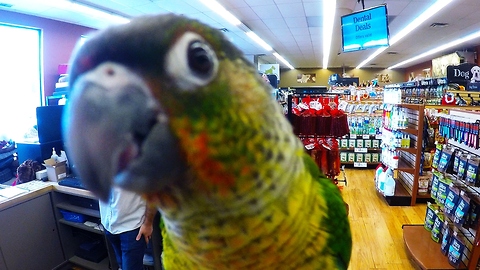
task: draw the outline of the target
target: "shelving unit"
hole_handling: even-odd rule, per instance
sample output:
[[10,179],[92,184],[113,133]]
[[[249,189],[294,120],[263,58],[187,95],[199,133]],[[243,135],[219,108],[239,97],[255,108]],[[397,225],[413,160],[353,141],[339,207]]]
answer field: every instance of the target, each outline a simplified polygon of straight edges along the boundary
[[[399,154],[399,162],[397,168],[392,168],[395,172],[394,177],[396,181],[395,192],[393,196],[384,196],[384,193],[379,192],[385,199],[390,206],[412,206],[419,202],[427,201],[431,196],[418,194],[419,181],[419,177],[423,171],[422,166],[422,160],[423,151],[422,147],[423,138],[424,110],[425,106],[422,104],[405,104],[393,104],[391,105],[405,109],[407,113],[408,124],[407,128],[395,129],[393,131],[402,133],[410,137],[411,145],[409,148],[402,148],[389,146],[387,141],[383,141],[384,147],[382,151],[387,151],[387,149],[395,149]],[[389,167],[386,161],[382,159],[382,163]]]
[[[450,265],[446,256],[441,253],[440,244],[433,241],[430,237],[430,233],[425,229],[423,225],[402,225],[403,233],[403,237],[406,248],[413,260],[424,270],[439,270],[456,269]],[[467,269],[464,263],[459,269]]]
[[385,86],[385,90],[402,91],[402,103],[414,104],[437,105],[441,105],[443,96],[448,88],[448,80],[445,78],[433,78],[417,81],[412,81],[394,84]]
[[[430,233],[423,226],[405,225],[403,231],[405,246],[413,259],[422,269],[430,270],[431,269],[455,269],[449,263],[447,257],[440,252],[440,245],[432,240]],[[465,241],[466,247],[463,254],[462,266],[458,269],[465,269],[472,270],[477,269],[480,257],[480,240],[479,225],[473,228],[465,228],[463,225],[455,225],[458,232]],[[468,146],[463,143],[450,138],[446,138],[449,145],[461,150],[461,151],[475,155],[480,157],[480,149],[476,149]],[[461,185],[463,189],[467,190],[468,197],[480,197],[480,187],[469,186],[464,180],[455,178],[456,185]],[[448,114],[474,120],[475,119],[480,120],[480,113],[455,110],[450,110]],[[446,219],[451,221],[447,215],[444,215]]]
[[[110,269],[112,265],[115,261],[113,256],[108,247],[105,236],[103,231],[98,228],[89,227],[83,223],[70,221],[65,219],[59,211],[64,210],[84,215],[86,220],[100,224],[100,214],[97,200],[89,197],[83,197],[60,192],[53,192],[52,196],[54,208],[56,213],[60,237],[66,258],[73,264],[92,270],[97,270]],[[92,261],[87,260],[76,255],[77,250],[81,244],[87,240],[96,241],[100,241],[105,248],[107,256],[97,263]]]
[[287,117],[292,125],[294,132],[304,144],[306,150],[312,157],[322,172],[334,183],[343,182],[348,183],[343,172],[344,179],[338,179],[337,176],[344,170],[341,166],[339,147],[337,138],[345,135],[349,133],[348,128],[347,117],[345,113],[338,109],[338,104],[339,96],[343,94],[343,91],[333,92],[327,91],[327,87],[306,87],[300,88],[292,89],[286,98],[287,102]]
[[[365,168],[371,166],[377,166],[380,162],[380,154],[381,150],[380,146],[381,142],[381,134],[369,135],[360,135],[350,134],[339,139],[340,151],[340,160],[342,165],[352,165],[356,168]],[[370,143],[366,143],[367,140]]]

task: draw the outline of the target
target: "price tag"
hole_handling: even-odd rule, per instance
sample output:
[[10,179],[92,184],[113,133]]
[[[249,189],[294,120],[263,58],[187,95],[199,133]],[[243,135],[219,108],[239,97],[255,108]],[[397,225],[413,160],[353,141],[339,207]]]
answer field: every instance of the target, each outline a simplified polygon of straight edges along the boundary
[[350,134],[349,137],[351,139],[356,139],[357,137],[357,135],[355,134]]
[[315,148],[315,146],[312,142],[312,144],[305,145],[305,147],[307,150],[311,150]]
[[375,137],[377,139],[382,139],[382,134],[376,134]]
[[366,134],[368,135],[363,135],[362,138],[365,139],[369,139],[370,137],[370,135]]
[[359,153],[367,153],[368,151],[368,149],[366,148],[354,148],[354,152]]
[[365,168],[367,167],[367,163],[365,162],[354,162],[354,167],[360,167]]

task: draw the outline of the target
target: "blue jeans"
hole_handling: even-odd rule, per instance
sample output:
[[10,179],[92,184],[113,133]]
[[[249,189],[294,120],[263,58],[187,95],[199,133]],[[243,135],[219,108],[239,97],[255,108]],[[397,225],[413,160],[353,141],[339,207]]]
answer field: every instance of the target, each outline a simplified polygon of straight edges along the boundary
[[139,229],[138,227],[137,229],[118,234],[112,234],[105,230],[107,239],[110,241],[114,250],[117,262],[119,266],[122,270],[143,270],[143,259],[146,247],[146,242],[144,237],[142,236],[140,240],[136,241],[136,236],[138,235]]

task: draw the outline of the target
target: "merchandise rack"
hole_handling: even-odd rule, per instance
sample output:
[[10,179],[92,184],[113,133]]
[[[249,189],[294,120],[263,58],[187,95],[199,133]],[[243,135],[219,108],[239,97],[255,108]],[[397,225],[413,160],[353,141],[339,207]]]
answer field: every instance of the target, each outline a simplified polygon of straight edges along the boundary
[[[430,200],[430,194],[418,194],[419,178],[423,170],[423,140],[424,110],[425,106],[422,104],[400,104],[393,104],[391,105],[407,109],[408,128],[398,129],[394,130],[410,136],[412,146],[409,148],[394,147],[399,153],[399,163],[397,168],[392,168],[395,172],[394,178],[396,182],[394,196],[386,196],[378,191],[379,195],[383,196],[389,205],[394,206],[412,206],[419,202]],[[392,149],[393,147],[387,145],[385,149]],[[386,163],[382,160],[383,164],[389,167]]]
[[[447,257],[440,252],[440,244],[433,241],[430,237],[430,232],[426,231],[423,225],[403,225],[403,231],[405,246],[415,262],[423,269],[455,269],[448,262]],[[465,269],[472,270],[476,269],[480,258],[480,238],[479,227],[466,229],[460,225],[455,225],[459,232],[464,236],[466,247],[464,251],[462,266],[458,269]],[[447,138],[448,140],[447,144],[459,149],[463,152],[467,152],[480,157],[480,149],[475,149],[455,140]],[[476,119],[480,120],[480,115],[479,113],[456,110],[450,110],[448,114],[469,119]],[[454,183],[461,185],[467,192],[471,196],[480,197],[480,187],[471,186],[466,184],[464,180],[458,180]],[[444,218],[449,219],[446,214]]]
[[[326,87],[302,87],[300,88],[292,88],[290,92],[287,97],[287,118],[293,126],[294,124],[294,116],[292,112],[293,106],[293,98],[312,97],[314,98],[319,97],[324,98],[328,98],[338,106],[338,100],[340,95],[344,95],[346,93],[343,91],[339,91],[329,92]],[[342,182],[347,186],[347,179],[344,170],[344,166],[339,167],[339,173],[335,175],[332,175],[324,172],[328,178],[332,180],[333,183],[338,184],[338,182]],[[314,132],[311,134],[301,134],[297,135],[300,139],[305,138],[330,138],[336,140],[337,137],[330,135],[319,135]],[[340,173],[343,175],[343,179],[336,178]],[[340,147],[338,147],[338,151],[340,151]],[[338,158],[339,161],[339,155]]]

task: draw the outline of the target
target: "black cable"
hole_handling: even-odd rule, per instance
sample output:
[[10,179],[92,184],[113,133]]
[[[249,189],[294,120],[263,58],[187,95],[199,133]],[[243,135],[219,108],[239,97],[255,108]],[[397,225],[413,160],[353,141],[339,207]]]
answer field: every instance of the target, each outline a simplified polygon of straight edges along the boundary
[[361,1],[363,9],[365,9],[365,5],[364,0],[357,0],[358,3],[360,3]]

